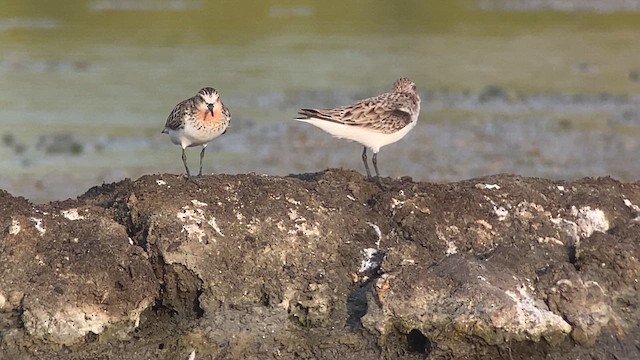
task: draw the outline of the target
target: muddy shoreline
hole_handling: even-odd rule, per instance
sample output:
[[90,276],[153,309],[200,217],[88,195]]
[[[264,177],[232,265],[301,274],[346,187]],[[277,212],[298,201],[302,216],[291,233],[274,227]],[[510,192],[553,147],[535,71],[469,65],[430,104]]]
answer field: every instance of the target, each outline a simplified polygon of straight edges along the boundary
[[193,352],[196,359],[280,358],[349,359],[376,358],[395,359],[450,358],[571,359],[589,356],[630,359],[640,357],[638,297],[640,247],[636,240],[640,210],[640,185],[606,178],[585,178],[570,182],[506,175],[499,175],[441,184],[386,178],[383,191],[354,171],[331,169],[322,172],[280,177],[249,174],[205,176],[189,183],[180,176],[161,174],[94,187],[78,198],[39,206],[1,192],[2,244],[0,276],[0,354],[9,359],[187,359]]

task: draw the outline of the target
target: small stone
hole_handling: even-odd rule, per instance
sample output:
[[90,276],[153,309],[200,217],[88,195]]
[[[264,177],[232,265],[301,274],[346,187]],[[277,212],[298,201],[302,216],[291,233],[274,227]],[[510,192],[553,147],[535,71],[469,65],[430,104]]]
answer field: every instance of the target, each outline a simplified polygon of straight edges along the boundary
[[8,300],[8,304],[13,307],[17,307],[19,306],[24,295],[22,292],[18,291],[14,291],[9,294]]

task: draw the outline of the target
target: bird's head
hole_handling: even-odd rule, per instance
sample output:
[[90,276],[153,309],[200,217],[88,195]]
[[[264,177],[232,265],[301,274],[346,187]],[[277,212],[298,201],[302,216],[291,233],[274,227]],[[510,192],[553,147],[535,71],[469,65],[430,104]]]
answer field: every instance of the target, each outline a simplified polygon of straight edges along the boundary
[[394,92],[415,93],[416,91],[416,85],[412,80],[403,77],[395,81],[393,85],[393,90]]
[[198,104],[199,102],[198,108],[203,111],[209,112],[214,117],[214,109],[219,101],[219,96],[218,92],[214,89],[210,87],[205,87],[200,90],[197,94],[199,100]]

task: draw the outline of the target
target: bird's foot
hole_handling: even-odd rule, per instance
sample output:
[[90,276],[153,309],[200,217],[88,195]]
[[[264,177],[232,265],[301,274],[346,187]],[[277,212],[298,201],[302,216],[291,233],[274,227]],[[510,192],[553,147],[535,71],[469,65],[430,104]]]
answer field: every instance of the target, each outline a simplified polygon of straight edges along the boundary
[[382,181],[381,177],[377,176],[374,177],[369,175],[367,180],[372,183],[375,183],[381,190],[385,190],[386,188]]
[[188,181],[186,182],[192,183],[198,187],[202,187],[203,183],[202,185],[203,177],[200,175],[194,175],[196,176],[191,176],[185,180]]

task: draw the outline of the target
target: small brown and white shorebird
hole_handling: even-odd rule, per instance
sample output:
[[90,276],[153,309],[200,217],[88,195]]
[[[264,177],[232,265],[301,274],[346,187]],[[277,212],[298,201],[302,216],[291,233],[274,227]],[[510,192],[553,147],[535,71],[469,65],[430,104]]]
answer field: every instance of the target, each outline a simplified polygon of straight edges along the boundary
[[202,146],[200,157],[200,165],[199,176],[202,175],[202,164],[206,148],[208,143],[219,136],[225,133],[230,124],[231,116],[230,112],[227,107],[223,104],[217,91],[210,87],[204,87],[196,95],[177,104],[167,119],[164,130],[161,132],[168,134],[172,142],[182,147],[182,160],[185,167],[187,177],[191,177],[187,162],[185,151],[186,147]]
[[416,124],[420,111],[420,98],[416,91],[416,86],[414,82],[406,78],[401,78],[394,82],[392,91],[378,96],[361,100],[353,104],[331,109],[302,109],[295,120],[309,123],[320,128],[337,138],[345,139],[358,142],[364,146],[362,157],[368,178],[372,179],[367,160],[367,147],[373,152],[372,162],[376,173],[376,180],[380,179],[377,163],[377,154],[381,147],[396,142],[405,136]]

